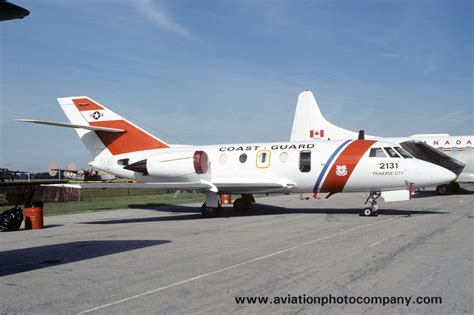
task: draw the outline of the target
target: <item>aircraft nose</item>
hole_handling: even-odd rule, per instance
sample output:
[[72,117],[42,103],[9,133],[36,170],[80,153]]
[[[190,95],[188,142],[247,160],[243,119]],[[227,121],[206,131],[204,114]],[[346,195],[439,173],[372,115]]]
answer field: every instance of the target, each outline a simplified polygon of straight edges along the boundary
[[423,181],[426,181],[425,185],[436,185],[445,184],[453,181],[458,177],[455,173],[441,166],[431,163],[423,161],[419,161],[422,163],[418,169],[419,178]]
[[448,169],[437,165],[433,165],[437,168],[434,173],[434,175],[437,177],[433,179],[437,179],[443,182],[448,183],[454,181],[457,177],[457,175],[455,173]]

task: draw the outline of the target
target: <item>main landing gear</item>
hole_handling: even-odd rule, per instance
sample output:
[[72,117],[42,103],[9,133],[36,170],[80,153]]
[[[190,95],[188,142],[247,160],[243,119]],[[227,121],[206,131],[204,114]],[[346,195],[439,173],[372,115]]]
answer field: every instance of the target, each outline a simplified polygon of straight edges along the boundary
[[436,187],[436,189],[437,193],[441,195],[454,194],[458,194],[460,191],[460,185],[456,182],[450,182],[452,183],[440,185]]
[[[221,214],[222,207],[218,200],[216,193],[208,191],[206,194],[206,201],[201,207],[201,211],[203,216],[207,218],[217,217]],[[249,194],[242,194],[242,197],[235,200],[233,204],[233,207],[236,211],[243,212],[251,208],[252,203],[255,202],[253,195]]]
[[370,207],[367,207],[362,210],[359,214],[361,216],[367,216],[365,217],[372,216],[378,216],[378,210],[379,208],[376,200],[381,196],[381,192],[377,192],[371,191],[373,192],[370,192],[368,197],[365,203],[366,204],[370,203]]
[[249,194],[242,194],[242,197],[235,200],[233,204],[233,208],[237,211],[242,212],[247,210],[250,209],[251,206],[253,202],[255,202],[253,195]]
[[222,207],[219,203],[217,207],[208,207],[205,202],[201,207],[201,211],[203,216],[207,218],[215,217],[219,216],[221,211]]
[[203,216],[207,218],[219,216],[221,211],[222,207],[218,200],[217,194],[216,193],[211,191],[207,191],[206,194],[206,201],[201,207],[201,211]]

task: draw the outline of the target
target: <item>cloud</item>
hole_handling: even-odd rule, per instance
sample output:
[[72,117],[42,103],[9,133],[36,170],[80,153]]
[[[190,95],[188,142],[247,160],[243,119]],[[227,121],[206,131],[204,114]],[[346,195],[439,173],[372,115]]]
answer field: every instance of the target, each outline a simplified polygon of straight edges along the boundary
[[185,37],[190,37],[190,34],[186,28],[177,23],[169,16],[151,0],[136,0],[135,3],[137,8],[139,12],[161,27],[161,28],[181,35]]

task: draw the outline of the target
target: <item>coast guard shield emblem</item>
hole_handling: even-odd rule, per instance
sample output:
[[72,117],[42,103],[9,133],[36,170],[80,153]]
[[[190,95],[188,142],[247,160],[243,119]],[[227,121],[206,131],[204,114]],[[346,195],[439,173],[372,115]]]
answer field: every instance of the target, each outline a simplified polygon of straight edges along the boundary
[[336,165],[336,175],[339,176],[346,176],[348,172],[347,170],[347,166],[345,165]]

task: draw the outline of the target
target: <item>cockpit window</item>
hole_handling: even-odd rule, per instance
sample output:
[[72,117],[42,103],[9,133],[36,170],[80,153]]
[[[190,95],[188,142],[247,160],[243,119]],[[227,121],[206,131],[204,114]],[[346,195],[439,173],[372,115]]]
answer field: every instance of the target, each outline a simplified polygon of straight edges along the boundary
[[386,157],[386,155],[383,151],[382,148],[371,148],[369,155],[369,157]]
[[404,158],[413,158],[409,153],[400,147],[395,147],[395,150]]
[[389,157],[396,158],[400,158],[400,157],[393,148],[389,147],[384,147],[385,150],[389,156]]

